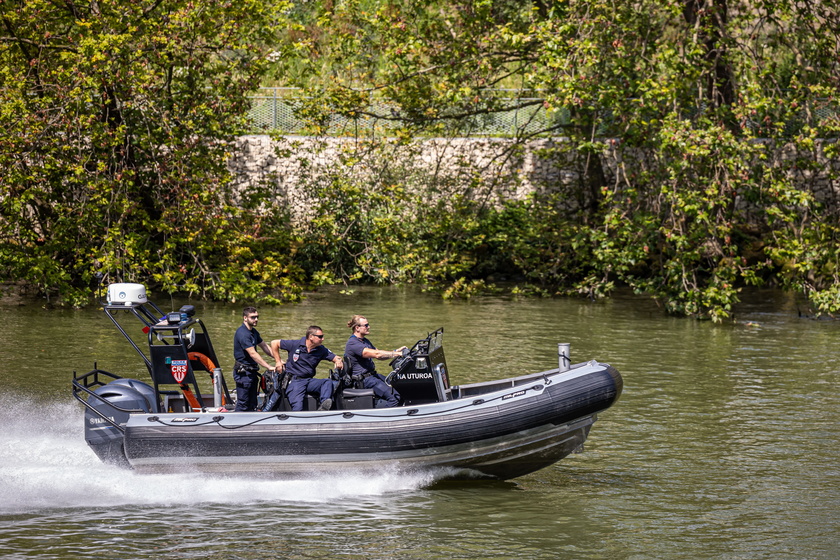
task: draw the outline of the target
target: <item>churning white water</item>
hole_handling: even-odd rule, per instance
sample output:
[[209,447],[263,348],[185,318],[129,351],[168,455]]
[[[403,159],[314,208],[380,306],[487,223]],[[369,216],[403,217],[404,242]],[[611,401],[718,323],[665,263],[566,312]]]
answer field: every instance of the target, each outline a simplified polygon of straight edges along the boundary
[[108,508],[132,504],[146,506],[197,503],[230,503],[232,495],[240,504],[243,497],[252,497],[245,502],[278,501],[307,502],[334,501],[350,496],[372,496],[424,487],[435,482],[435,475],[430,473],[383,472],[371,477],[349,473],[292,480],[270,480],[235,476],[211,477],[194,473],[156,475],[140,474],[102,463],[86,444],[83,432],[83,410],[75,403],[54,403],[47,406],[19,397],[10,400],[15,403],[0,410],[0,424],[3,428],[0,438],[0,514],[29,513],[42,509],[63,508]]

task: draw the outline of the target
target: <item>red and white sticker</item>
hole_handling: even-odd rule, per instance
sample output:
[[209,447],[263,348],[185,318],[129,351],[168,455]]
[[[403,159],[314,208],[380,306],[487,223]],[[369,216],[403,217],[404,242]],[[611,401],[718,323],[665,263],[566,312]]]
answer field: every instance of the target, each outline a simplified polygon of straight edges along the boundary
[[171,373],[173,377],[178,384],[182,383],[186,377],[188,369],[187,360],[172,360],[171,365]]

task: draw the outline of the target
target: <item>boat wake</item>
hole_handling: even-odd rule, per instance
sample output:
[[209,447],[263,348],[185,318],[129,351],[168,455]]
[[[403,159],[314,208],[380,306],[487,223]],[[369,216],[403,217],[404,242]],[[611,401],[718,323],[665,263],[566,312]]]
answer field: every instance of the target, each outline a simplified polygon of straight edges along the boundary
[[[27,398],[12,396],[8,402],[15,403],[0,410],[0,514],[30,513],[39,510],[59,508],[107,508],[126,505],[153,506],[192,503],[230,503],[234,496],[238,504],[249,503],[241,497],[252,497],[251,502],[317,502],[377,496],[426,488],[452,474],[444,471],[426,472],[385,471],[374,474],[349,473],[309,477],[292,480],[275,480],[232,475],[213,477],[193,473],[154,475],[141,475],[102,463],[84,442],[82,411],[75,403],[39,403]],[[322,488],[330,488],[327,498]]]

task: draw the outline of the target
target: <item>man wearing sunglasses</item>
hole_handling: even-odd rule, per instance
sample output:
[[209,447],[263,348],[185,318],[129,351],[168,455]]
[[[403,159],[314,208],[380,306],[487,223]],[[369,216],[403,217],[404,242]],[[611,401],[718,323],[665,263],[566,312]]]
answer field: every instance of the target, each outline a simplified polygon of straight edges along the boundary
[[353,333],[346,344],[345,351],[350,375],[362,377],[363,388],[372,389],[378,400],[378,407],[390,407],[399,406],[400,396],[386,381],[383,375],[376,373],[374,359],[392,359],[400,356],[406,347],[404,346],[393,351],[379,350],[366,338],[370,331],[370,324],[364,316],[354,315],[347,324]]
[[257,398],[259,387],[259,374],[260,368],[282,370],[282,360],[276,360],[276,366],[271,366],[257,353],[257,348],[261,349],[268,355],[272,355],[268,344],[264,342],[256,328],[259,318],[257,308],[248,306],[243,311],[243,324],[239,326],[234,337],[234,355],[235,363],[233,371],[233,376],[235,381],[237,398],[235,411],[249,411],[257,409]]
[[288,358],[285,365],[286,371],[291,377],[286,392],[292,411],[302,411],[306,394],[311,394],[317,397],[320,404],[317,410],[328,410],[332,407],[333,382],[329,379],[315,379],[317,367],[320,362],[324,360],[332,361],[337,368],[343,368],[342,358],[336,355],[323,345],[324,334],[320,327],[313,325],[308,328],[305,335],[302,339],[292,339],[272,340],[271,345],[271,352],[277,362],[282,363],[280,356],[280,349],[288,351]]

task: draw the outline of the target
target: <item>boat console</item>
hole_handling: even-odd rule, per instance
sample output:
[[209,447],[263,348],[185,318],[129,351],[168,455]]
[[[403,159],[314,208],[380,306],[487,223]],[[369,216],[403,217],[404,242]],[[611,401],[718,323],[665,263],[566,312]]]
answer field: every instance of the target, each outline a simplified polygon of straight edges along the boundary
[[[392,369],[386,380],[401,396],[403,406],[412,406],[451,400],[453,390],[450,385],[445,357],[442,344],[443,328],[439,328],[419,341],[410,349],[404,350],[403,354],[390,362]],[[332,376],[338,383],[337,397],[338,409],[351,410],[377,408],[377,403],[372,389],[354,388],[352,382],[342,377],[341,373],[332,372]],[[316,403],[311,399],[305,405],[307,410],[314,410]],[[287,410],[288,404],[284,400],[283,407]]]
[[403,404],[409,406],[451,400],[452,394],[442,342],[443,328],[439,328],[417,343],[401,357],[396,358],[392,363],[393,370],[385,380],[400,394],[403,400]]

